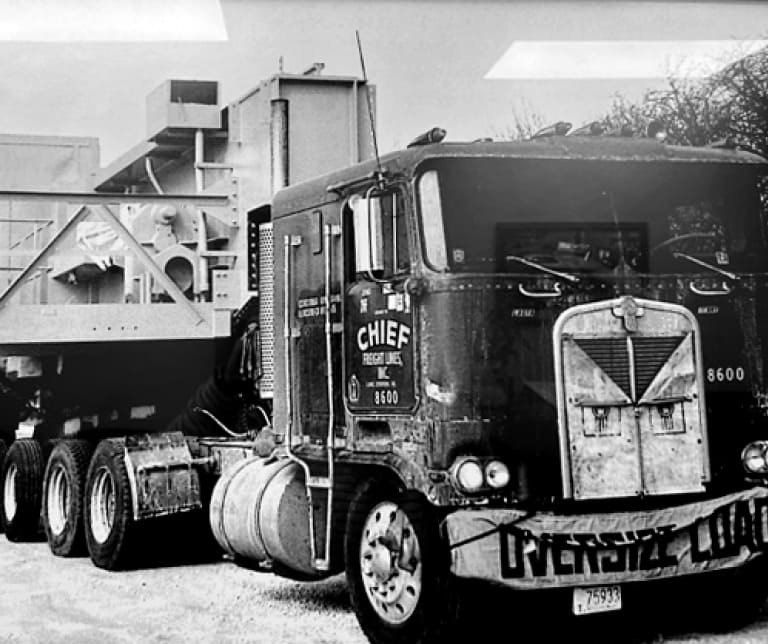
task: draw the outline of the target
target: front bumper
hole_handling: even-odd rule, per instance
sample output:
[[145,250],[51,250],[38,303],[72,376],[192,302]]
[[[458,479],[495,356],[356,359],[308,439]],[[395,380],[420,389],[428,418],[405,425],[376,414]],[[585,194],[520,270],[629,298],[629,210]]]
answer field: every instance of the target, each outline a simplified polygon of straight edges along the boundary
[[451,569],[455,576],[489,581],[520,589],[529,589],[608,584],[667,578],[742,566],[768,550],[768,488],[756,487],[713,499],[647,511],[561,515],[549,513],[528,513],[514,509],[461,509],[445,517],[445,528],[451,551]]

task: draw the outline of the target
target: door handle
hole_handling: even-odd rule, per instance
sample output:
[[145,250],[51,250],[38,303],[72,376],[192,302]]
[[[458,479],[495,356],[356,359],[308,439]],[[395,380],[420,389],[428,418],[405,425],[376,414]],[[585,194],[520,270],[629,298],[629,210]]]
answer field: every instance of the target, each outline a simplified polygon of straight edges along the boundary
[[732,291],[732,289],[724,280],[721,284],[721,289],[710,290],[698,288],[692,280],[689,284],[689,289],[695,294],[701,296],[721,296],[730,294]]
[[518,290],[522,295],[533,298],[554,298],[562,295],[562,290],[559,282],[555,282],[554,285],[553,290],[549,291],[529,291],[521,284],[518,285]]

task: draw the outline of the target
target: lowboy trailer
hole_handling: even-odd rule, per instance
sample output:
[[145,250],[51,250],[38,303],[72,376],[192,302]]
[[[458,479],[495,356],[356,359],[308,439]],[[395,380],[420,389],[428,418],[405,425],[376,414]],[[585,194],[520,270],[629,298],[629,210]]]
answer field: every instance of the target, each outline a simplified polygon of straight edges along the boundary
[[627,586],[675,578],[718,579],[718,611],[729,616],[757,608],[765,597],[764,552],[768,545],[768,402],[765,344],[768,339],[768,256],[758,188],[766,160],[736,149],[677,147],[650,138],[566,135],[560,130],[519,142],[447,143],[435,129],[403,150],[288,186],[249,216],[249,262],[259,293],[233,314],[231,335],[213,376],[181,415],[153,431],[81,426],[71,433],[16,439],[3,464],[3,521],[13,539],[34,529],[41,503],[43,525],[54,553],[70,555],[84,542],[95,564],[112,570],[136,564],[140,531],[167,515],[205,512],[216,543],[237,560],[309,581],[346,571],[353,609],[371,642],[439,642],[455,624],[464,581],[472,579],[525,591],[554,588],[570,592],[576,615],[621,609]]

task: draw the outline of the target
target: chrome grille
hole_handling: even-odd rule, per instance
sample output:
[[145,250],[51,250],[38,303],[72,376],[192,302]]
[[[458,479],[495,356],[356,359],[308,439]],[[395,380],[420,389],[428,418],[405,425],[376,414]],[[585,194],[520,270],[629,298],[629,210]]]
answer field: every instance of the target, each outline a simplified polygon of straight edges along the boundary
[[626,339],[622,338],[581,338],[575,340],[576,344],[610,377],[613,382],[623,390],[627,396],[631,397],[630,370],[630,365]]
[[575,339],[576,344],[595,362],[628,397],[632,398],[631,384],[632,376],[630,369],[630,351],[634,352],[634,374],[637,397],[642,396],[656,375],[682,341],[685,336],[642,336],[630,338],[629,345],[626,338],[583,338]]
[[685,336],[678,336],[650,337],[646,336],[633,338],[632,343],[635,355],[635,374],[637,391],[639,396],[643,394],[661,368],[668,360],[683,340]]
[[566,498],[592,499],[701,492],[710,477],[699,328],[695,317],[689,309],[675,304],[623,296],[618,298],[572,306],[558,317],[554,329],[556,387],[563,493]]

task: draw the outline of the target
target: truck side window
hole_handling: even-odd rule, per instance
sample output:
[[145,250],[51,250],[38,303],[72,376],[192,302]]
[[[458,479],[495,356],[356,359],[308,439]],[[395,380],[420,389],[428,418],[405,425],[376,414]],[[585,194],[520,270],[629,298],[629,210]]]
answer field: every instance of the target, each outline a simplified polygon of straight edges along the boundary
[[381,200],[383,221],[384,267],[385,275],[397,275],[410,272],[410,255],[409,251],[405,210],[401,194],[399,192],[386,195]]
[[424,237],[424,242],[427,260],[434,269],[440,271],[448,271],[448,263],[445,234],[443,222],[443,211],[441,203],[440,189],[437,170],[429,170],[418,179],[418,191]]
[[353,195],[347,204],[351,212],[354,243],[355,273],[369,274],[376,279],[386,279],[410,272],[410,257],[405,210],[402,195],[398,192],[389,192],[379,194]]

